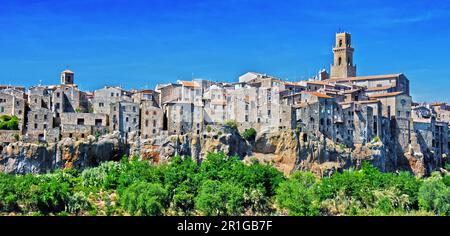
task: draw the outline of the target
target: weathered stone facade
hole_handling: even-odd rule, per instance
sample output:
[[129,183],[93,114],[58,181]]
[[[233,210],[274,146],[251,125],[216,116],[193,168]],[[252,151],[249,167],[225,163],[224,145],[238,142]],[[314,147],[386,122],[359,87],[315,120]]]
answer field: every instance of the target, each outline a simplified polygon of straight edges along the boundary
[[[68,70],[62,72],[60,85],[30,87],[27,95],[20,88],[0,86],[0,113],[19,116],[21,130],[0,134],[0,141],[7,143],[17,140],[17,131],[22,135],[18,140],[48,142],[53,143],[61,140],[84,141],[114,132],[119,140],[127,144],[128,149],[125,153],[155,160],[166,160],[175,154],[190,155],[199,161],[210,151],[222,151],[242,157],[268,155],[289,170],[308,168],[324,173],[328,167],[341,168],[360,165],[363,160],[369,160],[381,169],[391,171],[406,169],[419,174],[425,174],[443,165],[444,160],[448,160],[450,108],[447,104],[435,104],[415,107],[409,89],[409,81],[404,74],[357,76],[353,58],[354,50],[351,45],[351,35],[347,33],[337,33],[331,76],[323,69],[318,75],[306,81],[287,81],[265,74],[249,72],[239,77],[239,82],[229,83],[196,79],[155,86],[155,90],[146,89],[129,91],[119,87],[107,86],[92,93],[80,91],[74,82],[75,74]],[[239,135],[249,128],[254,128],[258,134],[256,140],[249,142]],[[237,125],[237,130],[224,126],[229,120]]]

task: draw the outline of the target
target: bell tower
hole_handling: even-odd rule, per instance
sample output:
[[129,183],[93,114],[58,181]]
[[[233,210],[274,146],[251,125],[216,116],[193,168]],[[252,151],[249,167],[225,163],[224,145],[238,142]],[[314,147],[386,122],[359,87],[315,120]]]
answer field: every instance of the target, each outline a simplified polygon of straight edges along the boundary
[[351,34],[346,32],[336,33],[336,42],[335,46],[333,50],[334,56],[334,61],[331,67],[331,78],[339,78],[356,77],[356,67],[353,63],[353,58],[354,48],[351,47]]
[[73,72],[69,70],[66,70],[61,73],[61,84],[65,85],[74,84],[74,72]]

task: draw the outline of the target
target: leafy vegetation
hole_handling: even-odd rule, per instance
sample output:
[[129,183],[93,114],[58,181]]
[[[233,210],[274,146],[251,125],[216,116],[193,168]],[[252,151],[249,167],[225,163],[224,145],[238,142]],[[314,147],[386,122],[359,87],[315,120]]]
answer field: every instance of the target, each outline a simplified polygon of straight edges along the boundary
[[248,141],[254,141],[256,137],[257,133],[255,129],[253,128],[248,128],[250,129],[246,129],[242,135],[242,137]]
[[4,115],[0,116],[0,130],[19,130],[19,118],[16,116],[15,116]]
[[135,157],[130,160],[125,156],[121,162],[106,162],[97,167],[82,171],[66,170],[43,175],[14,175],[0,174],[0,214],[7,215],[135,215],[141,216],[156,215],[287,215],[304,216],[327,215],[450,215],[450,176],[437,173],[428,178],[419,179],[408,173],[382,173],[367,163],[359,170],[350,170],[320,179],[308,172],[296,172],[287,177],[273,167],[255,162],[245,164],[237,158],[227,156],[222,153],[214,153],[208,155],[206,160],[198,164],[190,158],[174,157],[170,163],[152,167],[147,161],[140,161]]
[[225,120],[224,126],[232,129],[236,130],[238,129],[238,125],[236,120],[227,120],[226,122]]

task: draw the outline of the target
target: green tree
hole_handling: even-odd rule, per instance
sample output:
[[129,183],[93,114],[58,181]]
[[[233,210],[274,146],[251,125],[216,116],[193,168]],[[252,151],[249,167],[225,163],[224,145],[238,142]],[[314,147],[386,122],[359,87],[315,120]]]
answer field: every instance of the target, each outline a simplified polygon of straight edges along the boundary
[[425,180],[419,190],[419,203],[420,209],[434,212],[438,215],[443,215],[450,216],[450,187],[444,183],[442,178],[439,173],[433,173],[431,177]]
[[242,136],[245,140],[250,141],[254,141],[256,137],[257,133],[255,129],[254,128],[250,128],[245,130]]
[[163,188],[161,184],[157,183],[153,183],[139,182],[132,185],[125,189],[120,197],[120,201],[125,210],[132,215],[141,216],[157,216],[163,214],[167,206],[168,200],[167,195],[167,191]]
[[236,130],[238,129],[238,125],[236,120],[228,120],[224,122],[225,127],[226,127]]
[[17,200],[16,190],[15,187],[16,183],[16,179],[14,176],[1,173],[0,174],[0,211],[3,212],[8,212],[13,211],[18,209]]
[[19,130],[19,118],[16,116],[15,116],[4,115],[0,116],[0,130]]
[[106,189],[113,189],[117,187],[118,183],[119,177],[122,173],[125,167],[122,163],[114,162],[104,162],[98,167],[87,169],[82,172],[81,176],[82,180],[82,184],[86,187],[100,187]]
[[244,188],[240,185],[227,182],[222,182],[214,180],[206,180],[202,185],[198,194],[195,201],[195,205],[198,210],[205,215],[212,216],[223,216],[227,215],[238,216],[242,214],[245,210],[244,205]]
[[314,194],[314,188],[317,182],[316,177],[311,173],[297,172],[292,175],[290,179],[280,184],[279,188],[277,190],[276,201],[280,207],[288,211],[289,215],[300,216],[310,216],[319,215],[319,203],[317,198]]

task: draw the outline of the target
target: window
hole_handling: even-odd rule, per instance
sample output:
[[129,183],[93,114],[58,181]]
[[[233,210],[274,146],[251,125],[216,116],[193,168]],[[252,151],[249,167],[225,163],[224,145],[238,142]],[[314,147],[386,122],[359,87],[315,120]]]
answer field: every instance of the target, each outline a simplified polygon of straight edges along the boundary
[[156,120],[153,120],[153,127],[156,127]]
[[137,121],[137,119],[135,118],[133,118],[133,123],[136,123]]
[[145,122],[145,126],[148,127],[149,123],[149,120],[146,120]]
[[133,112],[136,112],[136,107],[133,107]]
[[102,126],[102,119],[95,119],[95,126]]
[[126,122],[130,121],[129,120],[129,117],[126,117]]
[[154,128],[152,131],[153,134],[156,134],[156,130]]
[[5,111],[4,107],[0,107],[0,112],[4,112]]
[[248,122],[249,120],[249,119],[248,115],[245,115],[245,121]]
[[47,115],[44,115],[44,120],[47,120]]
[[61,97],[60,96],[60,93],[58,91],[56,94],[57,98]]
[[342,63],[342,58],[340,56],[338,59],[338,65],[341,65]]
[[114,93],[111,93],[111,97],[114,97]]
[[271,116],[271,110],[268,110],[268,116]]
[[77,124],[80,125],[84,125],[84,119],[80,118],[77,119]]
[[401,115],[401,111],[397,111],[397,116],[400,117]]
[[37,129],[38,128],[38,124],[36,122],[34,125],[34,129]]
[[43,126],[44,129],[47,129],[47,125],[45,123]]
[[341,38],[339,41],[339,47],[342,47],[343,42]]
[[148,116],[149,115],[149,111],[148,110],[144,113]]
[[34,116],[35,119],[38,119],[38,115],[36,113]]
[[156,116],[157,114],[157,112],[155,111],[153,111],[153,115]]

